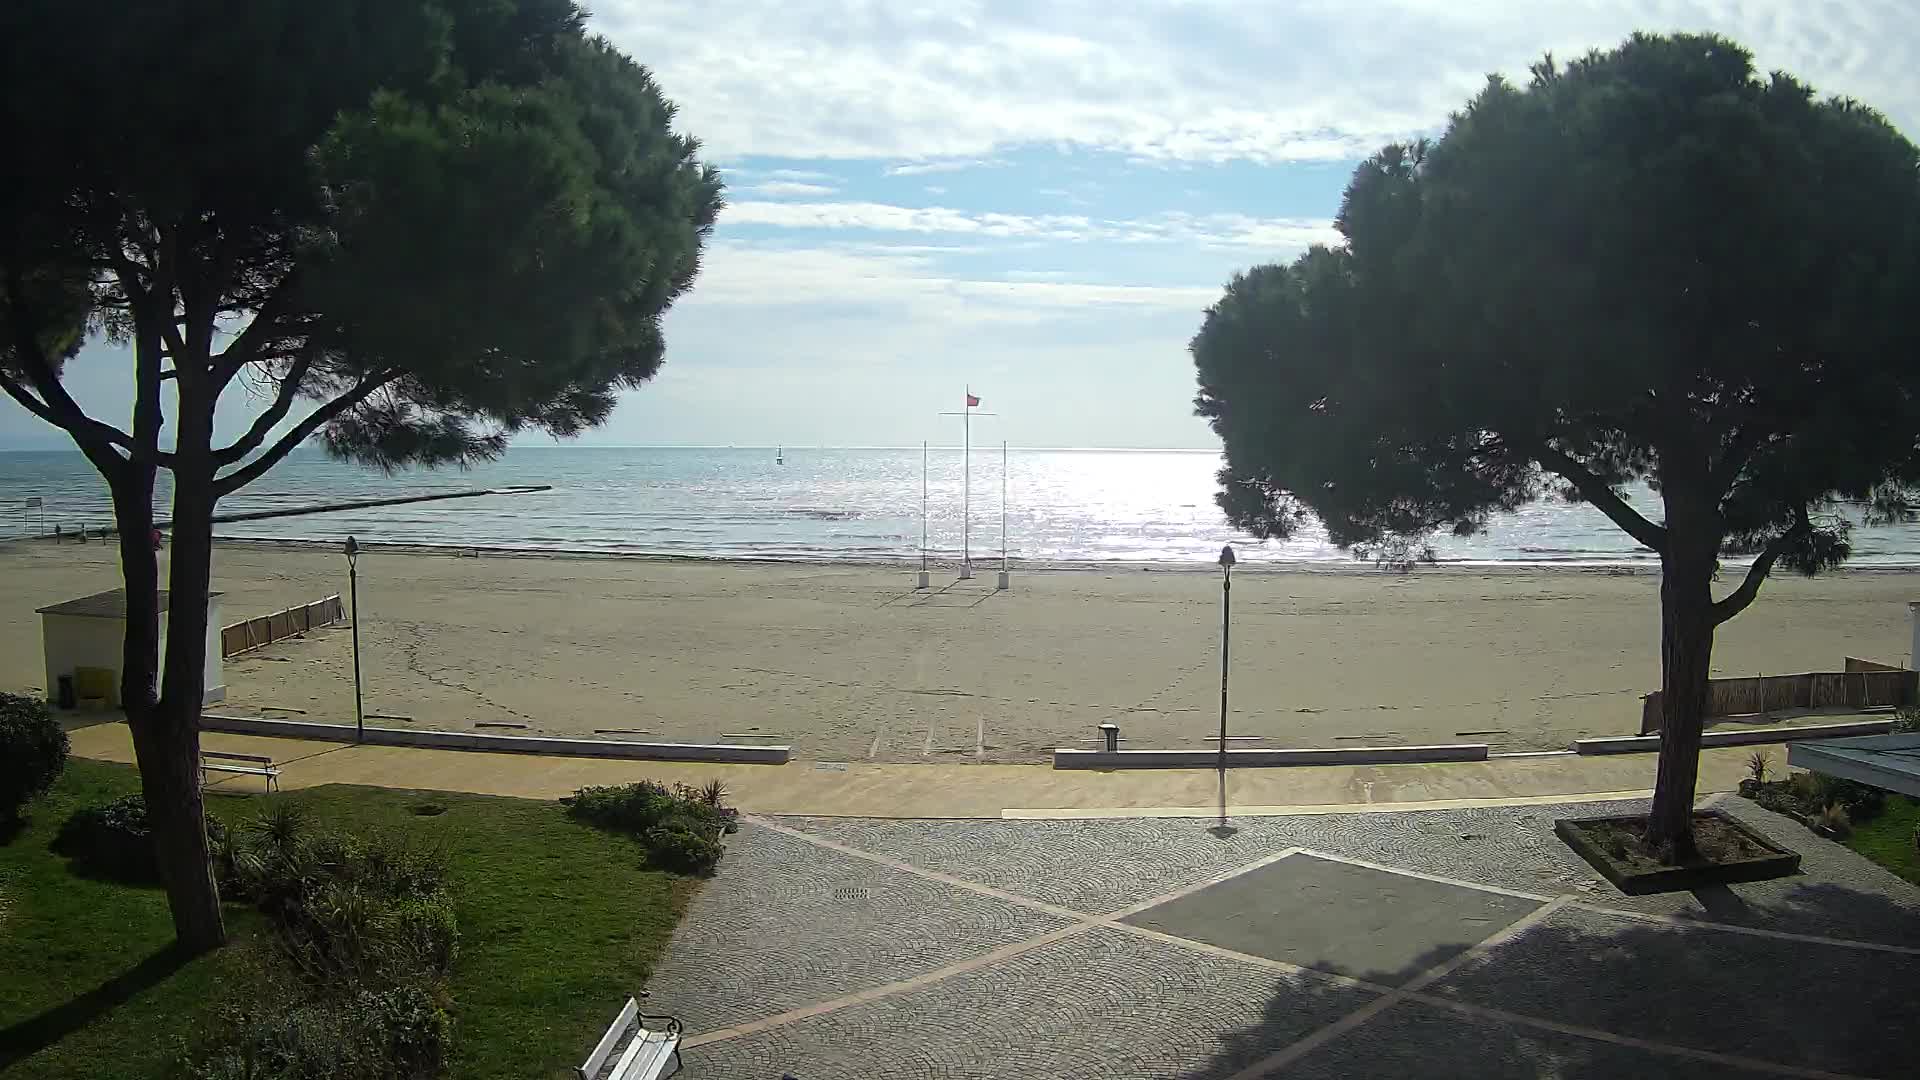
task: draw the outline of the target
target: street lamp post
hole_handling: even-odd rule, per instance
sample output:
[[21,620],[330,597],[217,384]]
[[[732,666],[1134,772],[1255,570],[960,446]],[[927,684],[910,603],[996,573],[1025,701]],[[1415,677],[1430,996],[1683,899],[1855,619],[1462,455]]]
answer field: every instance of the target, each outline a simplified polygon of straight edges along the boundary
[[1226,778],[1228,742],[1228,681],[1230,666],[1230,606],[1231,570],[1237,560],[1231,544],[1223,546],[1218,560],[1223,572],[1222,589],[1221,690],[1220,696],[1218,762],[1220,786],[1219,830],[1224,831],[1226,827]]
[[354,537],[349,535],[343,547],[349,566],[352,640],[356,719],[356,742],[364,742],[364,715],[362,701],[362,690],[357,592],[357,558],[359,547]]

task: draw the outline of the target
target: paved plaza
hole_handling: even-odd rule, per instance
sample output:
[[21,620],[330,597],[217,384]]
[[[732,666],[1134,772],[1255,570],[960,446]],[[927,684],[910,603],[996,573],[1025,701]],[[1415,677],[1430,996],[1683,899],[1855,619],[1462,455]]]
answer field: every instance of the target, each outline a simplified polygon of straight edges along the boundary
[[690,910],[651,985],[647,1011],[676,1014],[687,1024],[687,1077],[747,1080],[856,1078],[1653,1077],[1910,1077],[1920,1074],[1913,988],[1920,983],[1920,891],[1786,819],[1728,797],[1720,805],[1803,855],[1803,873],[1787,879],[1659,896],[1625,897],[1600,880],[1551,833],[1554,818],[1643,810],[1635,801],[1237,819],[1232,834],[1216,836],[1205,819],[935,821],[783,817],[750,818]]

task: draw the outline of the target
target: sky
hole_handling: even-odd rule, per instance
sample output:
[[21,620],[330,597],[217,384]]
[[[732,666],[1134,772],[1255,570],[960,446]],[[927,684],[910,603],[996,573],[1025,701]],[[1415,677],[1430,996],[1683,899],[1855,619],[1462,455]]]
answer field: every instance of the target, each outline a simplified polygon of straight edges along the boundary
[[[1218,442],[1192,411],[1194,380],[1186,345],[1231,274],[1337,240],[1330,223],[1352,166],[1386,141],[1436,133],[1492,71],[1522,78],[1532,60],[1616,44],[1632,30],[1720,32],[1753,49],[1759,62],[1882,109],[1909,135],[1920,134],[1920,27],[1907,0],[1525,0],[1016,2],[595,0],[592,26],[650,68],[729,189],[697,286],[667,317],[668,364],[583,442],[606,445],[905,445],[959,441],[954,411],[969,385],[994,417],[975,422],[976,439],[1025,446],[1214,448]],[[69,373],[78,398],[110,420],[125,422],[128,357],[106,342],[91,344]],[[0,399],[0,447],[60,446],[55,433]],[[262,403],[236,391],[221,409],[221,428],[236,433]]]

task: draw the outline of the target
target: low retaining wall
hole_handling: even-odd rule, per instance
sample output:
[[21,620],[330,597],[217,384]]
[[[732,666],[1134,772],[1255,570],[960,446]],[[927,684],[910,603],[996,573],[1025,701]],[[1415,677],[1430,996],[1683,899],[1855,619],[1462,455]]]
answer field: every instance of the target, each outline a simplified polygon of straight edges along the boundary
[[[647,760],[769,764],[786,764],[791,756],[789,745],[696,744],[639,742],[368,727],[363,730],[366,744],[460,750]],[[283,720],[206,714],[201,717],[201,730],[272,737],[313,739],[349,743],[356,741],[353,727],[307,721]]]
[[[1450,744],[1422,746],[1295,749],[1261,748],[1229,749],[1226,754],[1227,767],[1279,767],[1436,762],[1485,761],[1489,756],[1488,744]],[[1061,748],[1054,750],[1055,769],[1216,768],[1222,757],[1216,749],[1139,749],[1110,751]]]
[[[1703,747],[1709,747],[1788,742],[1796,740],[1830,738],[1882,734],[1892,731],[1892,720],[1876,720],[1835,724],[1766,728],[1704,733],[1701,742]],[[1574,744],[1577,752],[1584,755],[1644,752],[1657,752],[1660,748],[1660,735],[1591,738],[1578,740]]]

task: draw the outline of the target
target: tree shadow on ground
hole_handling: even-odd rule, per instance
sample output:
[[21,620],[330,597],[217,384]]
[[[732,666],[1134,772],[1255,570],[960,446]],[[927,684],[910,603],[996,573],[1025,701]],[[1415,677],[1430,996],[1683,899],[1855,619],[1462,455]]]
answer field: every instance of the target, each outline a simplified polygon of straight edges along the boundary
[[193,957],[170,944],[142,960],[131,968],[70,1000],[0,1031],[0,1072],[31,1056],[100,1018],[144,991],[167,979]]
[[[1752,1077],[1751,1071],[1709,1060],[1649,1051],[1447,1007],[1456,1003],[1706,1052],[1858,1075],[1906,1075],[1913,1065],[1910,989],[1920,977],[1920,956],[1635,920],[1569,905],[1519,936],[1461,964],[1443,978],[1407,998],[1267,1075],[1322,1080],[1418,1080],[1471,1075],[1482,1080],[1599,1080],[1621,1076],[1695,1078]],[[1281,984],[1255,1027],[1221,1034],[1211,1059],[1182,1080],[1223,1080],[1267,1060],[1287,1044],[1272,1032],[1296,1030],[1300,1012],[1351,1003],[1351,991],[1330,980],[1304,977]],[[1818,882],[1794,891],[1792,905],[1867,915],[1864,926],[1883,926],[1914,917],[1913,910],[1880,896]],[[1406,982],[1404,972],[1349,971],[1341,973],[1389,986]],[[1424,954],[1416,969],[1432,968],[1458,953],[1458,946],[1444,945]],[[1701,900],[1711,910],[1739,910],[1745,903],[1731,893]]]

